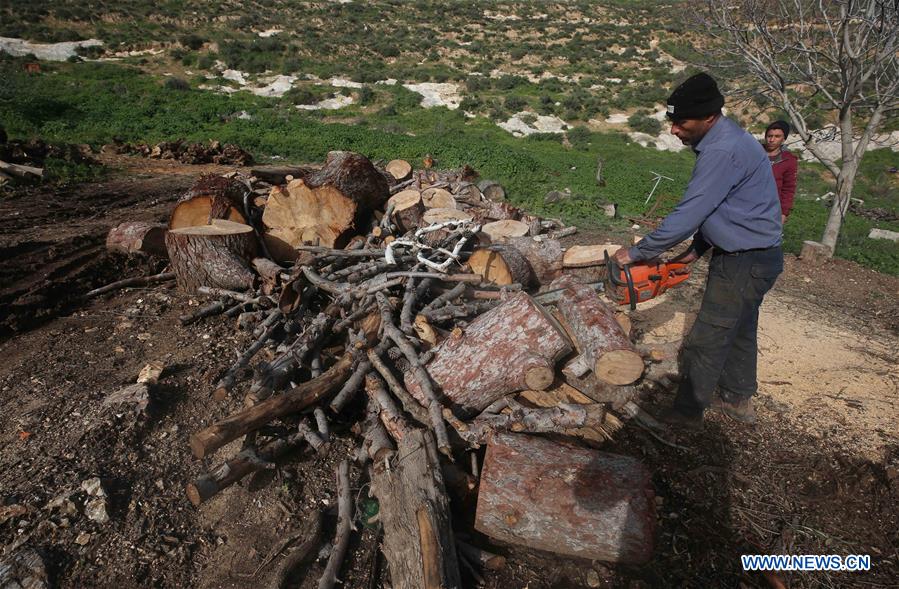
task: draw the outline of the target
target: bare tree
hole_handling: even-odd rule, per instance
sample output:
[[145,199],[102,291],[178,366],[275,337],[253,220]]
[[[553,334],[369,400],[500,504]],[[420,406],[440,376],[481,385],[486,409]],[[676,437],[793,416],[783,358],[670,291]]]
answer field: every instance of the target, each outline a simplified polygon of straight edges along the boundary
[[[873,137],[888,117],[895,116],[899,107],[899,0],[710,0],[701,18],[706,31],[713,39],[708,54],[712,63],[727,69],[730,74],[742,78],[743,85],[763,101],[778,107],[787,113],[795,130],[811,152],[834,176],[836,183],[835,198],[821,241],[829,255],[833,255],[842,221],[846,213],[861,160]],[[842,152],[836,157],[822,149],[821,141],[832,138],[814,131],[814,127],[827,120],[836,121]]]

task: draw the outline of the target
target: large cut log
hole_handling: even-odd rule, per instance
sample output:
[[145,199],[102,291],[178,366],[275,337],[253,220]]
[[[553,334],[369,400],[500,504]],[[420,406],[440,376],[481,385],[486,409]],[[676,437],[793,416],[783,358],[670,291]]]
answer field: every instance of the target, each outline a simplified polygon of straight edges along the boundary
[[393,219],[401,231],[405,232],[419,227],[422,222],[422,217],[425,211],[425,207],[422,201],[421,193],[416,190],[405,190],[396,194],[389,199],[387,203],[387,210],[392,210]]
[[529,229],[527,224],[520,221],[512,220],[500,220],[484,224],[481,229],[481,232],[487,235],[492,243],[504,242],[511,238],[527,236]]
[[10,176],[16,177],[27,180],[41,180],[44,176],[44,169],[31,166],[15,164],[2,161],[0,161],[0,171]]
[[623,330],[615,317],[615,312],[600,300],[593,289],[569,276],[564,276],[553,282],[552,287],[564,287],[563,294],[557,302],[557,306],[581,353],[597,378],[606,383],[617,385],[629,385],[641,377],[644,368],[643,359]]
[[237,413],[192,435],[190,441],[191,448],[196,458],[203,458],[211,452],[237,438],[257,429],[272,420],[289,414],[298,412],[314,404],[343,384],[350,373],[352,365],[352,356],[347,354],[320,376],[297,386],[283,394],[273,397]]
[[430,208],[423,216],[424,225],[454,221],[470,221],[474,218],[470,213],[456,209],[450,208]]
[[506,244],[516,249],[528,260],[537,281],[542,285],[548,284],[560,275],[562,270],[563,250],[561,243],[557,239],[543,238],[538,239],[527,237],[509,238]]
[[[544,391],[522,391],[518,396],[519,401],[528,406],[548,408],[567,403],[586,405],[593,403],[594,401],[570,385],[563,383],[558,386]],[[607,441],[613,433],[621,428],[621,423],[612,413],[606,413],[601,424],[584,427],[564,429],[563,434],[579,437],[597,444]]]
[[186,227],[168,231],[165,236],[166,248],[179,288],[191,294],[202,286],[214,287],[238,291],[247,290],[253,286],[255,275],[250,268],[250,261],[255,257],[257,242],[252,227],[231,221],[215,220],[209,225]]
[[495,244],[488,247],[475,249],[468,260],[468,264],[473,272],[483,277],[485,280],[501,286],[518,283],[525,287],[531,286],[535,281],[531,266],[518,250],[508,245],[502,244]]
[[269,250],[278,261],[290,262],[297,258],[296,246],[308,244],[342,248],[359,229],[367,226],[372,211],[383,206],[389,195],[387,180],[364,156],[350,152],[330,152],[322,170],[311,171],[302,178],[293,180],[284,187],[273,187],[262,217],[265,228],[265,240]]
[[492,201],[505,201],[506,195],[504,188],[497,182],[490,180],[483,180],[478,183],[478,187],[482,194],[488,199]]
[[224,219],[239,223],[245,223],[243,200],[248,190],[247,186],[233,178],[228,178],[211,174],[202,176],[178,202],[172,212],[169,222],[169,229],[176,229],[193,226],[210,224],[214,219]]
[[440,188],[429,188],[422,191],[422,201],[425,207],[429,209],[441,208],[456,209],[457,207],[456,200],[450,192]]
[[259,166],[251,169],[251,175],[266,183],[274,185],[284,184],[290,179],[301,178],[313,170],[297,166]]
[[107,236],[106,246],[109,251],[128,254],[141,253],[163,257],[167,255],[165,240],[166,227],[162,224],[143,222],[125,222],[111,229]]
[[371,490],[378,499],[380,520],[384,527],[383,552],[389,566],[392,587],[399,589],[449,589],[461,587],[455,543],[451,526],[449,504],[437,451],[431,431],[410,428],[398,444],[398,456],[403,457],[388,469],[375,465],[371,479]]
[[636,564],[648,562],[652,554],[656,523],[655,502],[650,473],[640,462],[632,458],[520,434],[496,434],[488,446],[484,463],[475,522],[477,530],[497,540],[561,554],[618,563]]
[[[548,388],[554,380],[556,362],[572,350],[572,344],[554,318],[527,294],[520,291],[495,308],[479,316],[465,330],[461,337],[449,337],[432,350],[434,356],[425,368],[460,415],[470,415],[481,411],[497,399],[509,393],[528,389],[541,390]],[[406,373],[406,384],[409,391],[422,403],[426,401],[416,380]]]

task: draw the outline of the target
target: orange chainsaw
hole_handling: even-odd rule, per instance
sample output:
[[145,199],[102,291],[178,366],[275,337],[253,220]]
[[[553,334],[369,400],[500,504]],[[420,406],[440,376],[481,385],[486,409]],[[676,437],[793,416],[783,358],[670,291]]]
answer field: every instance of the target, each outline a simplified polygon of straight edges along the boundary
[[606,291],[610,299],[620,305],[629,305],[632,310],[636,309],[637,303],[645,302],[660,295],[669,289],[687,280],[690,276],[690,269],[688,264],[673,261],[666,262],[626,264],[621,266],[605,252],[605,261],[607,268]]

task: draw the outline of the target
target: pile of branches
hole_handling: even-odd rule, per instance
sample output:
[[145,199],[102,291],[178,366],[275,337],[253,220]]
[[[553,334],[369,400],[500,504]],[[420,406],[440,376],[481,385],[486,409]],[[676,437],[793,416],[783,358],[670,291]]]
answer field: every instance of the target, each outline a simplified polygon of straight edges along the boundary
[[163,142],[153,145],[144,143],[124,144],[109,144],[103,147],[104,151],[113,153],[137,155],[154,159],[176,160],[185,164],[214,164],[244,166],[252,165],[253,161],[252,155],[235,144],[224,143],[212,139],[208,144],[179,140],[171,142]]
[[[590,374],[602,356],[578,323],[576,305],[599,306],[595,288],[564,272],[557,237],[575,230],[531,216],[503,202],[490,201],[473,182],[473,169],[411,171],[391,164],[368,177],[367,185],[384,183],[382,197],[361,226],[357,209],[355,232],[342,246],[294,243],[291,263],[261,255],[248,261],[253,278],[240,289],[196,282],[196,265],[189,281],[180,278],[191,266],[177,263],[186,250],[174,237],[206,238],[211,229],[176,228],[203,207],[203,215],[244,219],[254,230],[233,229],[234,222],[220,220],[216,226],[230,238],[254,234],[263,252],[271,230],[258,210],[289,194],[280,181],[297,190],[341,189],[345,195],[360,191],[332,171],[371,166],[358,155],[334,152],[321,170],[302,169],[299,184],[288,174],[266,176],[272,187],[258,178],[201,179],[204,190],[194,190],[181,201],[165,238],[174,269],[182,288],[210,298],[209,303],[180,318],[184,326],[219,314],[232,319],[237,329],[253,332],[253,341],[220,376],[211,394],[221,401],[243,390],[245,408],[191,435],[190,448],[197,458],[207,458],[228,443],[244,438],[241,450],[186,485],[188,498],[197,507],[251,472],[275,468],[276,459],[306,444],[317,452],[329,452],[332,416],[357,418],[358,451],[354,455],[379,501],[385,532],[384,550],[393,577],[423,575],[400,564],[404,559],[429,560],[446,586],[459,586],[459,562],[473,573],[494,556],[455,540],[451,529],[447,488],[468,506],[477,487],[478,465],[473,451],[502,431],[575,433],[606,437],[620,425],[602,396],[622,383],[600,382]],[[337,472],[340,517],[334,547],[320,587],[333,586],[347,547],[354,514],[349,495],[349,462],[344,459]],[[441,208],[441,220],[397,213],[411,210],[409,194],[400,201],[387,196],[438,189],[450,194],[458,209]],[[467,260],[486,244],[511,267],[505,281],[488,280],[484,267],[475,272]],[[426,511],[434,538],[409,538],[401,530],[414,523]],[[483,234],[484,225],[517,219],[517,237]],[[559,303],[563,294],[572,304],[559,310],[572,325],[563,330],[543,306]],[[615,349],[618,355],[632,348],[613,318],[608,331],[621,340]],[[562,381],[578,384],[564,395],[536,397]],[[244,195],[197,201],[217,185],[221,195],[245,186]],[[559,261],[526,257],[532,247],[550,251]],[[228,262],[218,258],[214,265],[220,279]],[[520,253],[502,243],[525,240]],[[284,562],[290,568],[303,559],[296,557]],[[459,467],[472,459],[472,473]],[[265,349],[269,359],[253,361]],[[190,247],[194,259],[204,250]],[[228,255],[248,251],[243,245]]]
[[31,182],[41,181],[45,176],[44,166],[48,158],[63,160],[73,163],[91,165],[98,165],[97,161],[93,158],[90,146],[83,144],[56,144],[48,143],[40,139],[20,140],[7,140],[4,132],[0,128],[0,182],[11,180]]

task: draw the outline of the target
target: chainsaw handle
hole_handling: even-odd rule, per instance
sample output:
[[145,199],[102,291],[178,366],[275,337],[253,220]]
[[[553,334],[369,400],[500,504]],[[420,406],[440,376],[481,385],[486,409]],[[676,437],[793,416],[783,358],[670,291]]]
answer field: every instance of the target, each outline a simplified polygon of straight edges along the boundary
[[[609,279],[614,286],[627,286],[630,310],[636,310],[637,296],[630,268],[631,264],[624,264],[619,267],[616,261],[609,256],[608,251],[604,251],[604,255]],[[620,282],[619,269],[624,272],[626,282]]]

